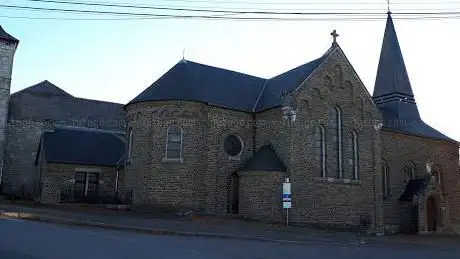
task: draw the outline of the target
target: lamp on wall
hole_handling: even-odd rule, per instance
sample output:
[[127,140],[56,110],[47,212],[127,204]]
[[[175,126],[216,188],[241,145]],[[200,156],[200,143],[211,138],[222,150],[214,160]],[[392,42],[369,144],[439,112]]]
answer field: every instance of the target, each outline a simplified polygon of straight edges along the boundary
[[378,131],[383,127],[383,123],[381,122],[377,122],[379,123],[374,123],[374,128],[377,132]]

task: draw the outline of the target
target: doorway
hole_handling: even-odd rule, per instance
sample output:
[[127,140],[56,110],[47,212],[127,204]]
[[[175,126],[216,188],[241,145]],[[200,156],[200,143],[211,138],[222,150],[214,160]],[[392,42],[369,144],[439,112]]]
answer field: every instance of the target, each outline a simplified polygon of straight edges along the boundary
[[427,231],[431,232],[436,231],[438,218],[438,205],[437,207],[436,199],[432,196],[430,196],[427,200],[426,210],[427,216],[426,214],[427,224]]
[[239,178],[238,174],[235,172],[230,175],[229,180],[228,204],[228,213],[233,214],[238,214],[239,200]]

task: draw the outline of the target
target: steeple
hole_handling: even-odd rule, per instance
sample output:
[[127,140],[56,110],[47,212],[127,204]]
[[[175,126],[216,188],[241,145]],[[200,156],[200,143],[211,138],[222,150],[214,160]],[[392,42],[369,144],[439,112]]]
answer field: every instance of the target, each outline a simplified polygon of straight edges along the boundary
[[404,61],[390,11],[388,13],[382,46],[378,68],[373,96],[375,103],[380,107],[385,109],[398,119],[419,119],[420,117]]
[[406,68],[390,12],[388,12],[385,30],[373,95],[373,99],[383,116],[384,122],[384,129],[403,133],[413,135],[449,141],[455,141],[430,126],[423,121],[420,116]]

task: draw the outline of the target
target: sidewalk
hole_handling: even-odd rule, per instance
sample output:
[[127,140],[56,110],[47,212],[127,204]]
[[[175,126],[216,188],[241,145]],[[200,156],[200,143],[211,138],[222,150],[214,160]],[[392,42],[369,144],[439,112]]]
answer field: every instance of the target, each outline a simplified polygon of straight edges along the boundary
[[[37,207],[5,204],[0,204],[0,215],[4,217],[17,218],[55,223],[131,231],[153,234],[218,237],[223,238],[232,238],[263,241],[305,244],[362,245],[361,240],[354,233],[334,232],[328,232],[310,228],[300,227],[290,227],[230,219],[206,218],[157,218],[125,212],[115,212],[102,210],[84,211],[71,211],[60,208]],[[456,248],[460,243],[460,239],[422,236],[394,236],[392,237],[372,237],[366,238],[366,245],[417,246],[430,246],[438,248]]]

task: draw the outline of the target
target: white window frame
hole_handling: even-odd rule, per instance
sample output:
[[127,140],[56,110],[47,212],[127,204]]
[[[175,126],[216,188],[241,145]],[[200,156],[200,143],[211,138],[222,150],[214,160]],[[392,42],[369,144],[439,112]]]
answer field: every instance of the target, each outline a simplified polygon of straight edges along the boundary
[[[178,125],[171,125],[167,128],[166,141],[165,156],[163,160],[166,161],[178,161],[183,162],[183,128]],[[168,149],[169,137],[170,129],[172,128],[178,128],[180,131],[180,149],[179,158],[172,158],[168,157]]]

